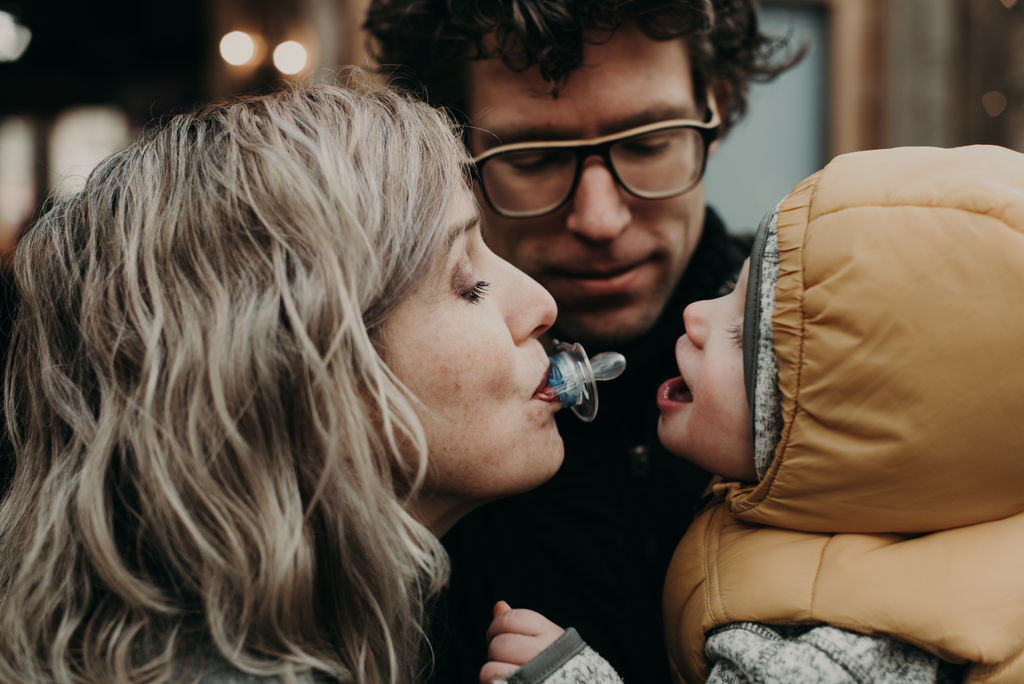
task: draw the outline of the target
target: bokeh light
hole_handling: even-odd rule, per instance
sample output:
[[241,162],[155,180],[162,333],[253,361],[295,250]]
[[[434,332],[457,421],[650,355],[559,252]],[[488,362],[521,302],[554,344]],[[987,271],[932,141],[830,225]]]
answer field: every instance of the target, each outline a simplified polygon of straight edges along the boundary
[[17,21],[13,15],[8,12],[0,10],[0,62],[13,62],[18,60],[26,50],[31,40],[31,31]]
[[991,117],[996,117],[1000,115],[1005,111],[1007,104],[1007,98],[1002,92],[996,91],[988,91],[982,97],[982,106],[986,113]]
[[219,45],[220,53],[223,59],[229,64],[237,66],[244,65],[252,59],[255,53],[255,43],[252,37],[245,32],[236,30],[228,33],[223,36]]
[[275,49],[273,53],[273,63],[278,70],[285,74],[292,75],[301,72],[306,66],[308,59],[308,55],[305,47],[300,43],[296,41],[286,41],[279,44]]
[[86,176],[103,159],[126,146],[130,141],[132,133],[127,115],[119,108],[108,106],[82,106],[63,111],[54,122],[50,135],[48,168],[50,175],[50,184],[56,196],[63,196],[78,191],[84,185]]
[[36,134],[34,123],[29,117],[11,116],[0,119],[0,251],[13,244],[15,233],[29,218],[35,206],[37,195],[35,185],[35,160],[34,139]]

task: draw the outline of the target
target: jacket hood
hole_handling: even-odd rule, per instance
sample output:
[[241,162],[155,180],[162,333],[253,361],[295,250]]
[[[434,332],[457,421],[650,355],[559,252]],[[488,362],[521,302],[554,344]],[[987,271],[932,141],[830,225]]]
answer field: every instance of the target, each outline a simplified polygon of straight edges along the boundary
[[[757,443],[759,419],[772,433],[760,483],[730,483],[727,498],[731,512],[743,520],[808,531],[920,533],[999,519],[1024,511],[1024,288],[1024,155],[998,147],[976,146],[956,149],[904,148],[844,154],[799,185],[761,225],[752,257],[745,328],[745,367]],[[778,361],[778,402],[758,402],[756,381],[769,361]],[[777,239],[778,262],[773,304],[766,301],[760,278],[773,270],[760,256]],[[779,407],[779,422],[766,421],[764,406]],[[768,346],[757,330],[770,330]],[[774,359],[764,354],[774,346]]]
[[755,468],[758,479],[763,478],[773,459],[775,449],[778,445],[782,421],[778,380],[778,365],[775,353],[772,326],[772,314],[775,308],[779,261],[777,228],[778,206],[764,217],[755,235],[752,248],[745,305],[743,335],[743,353],[745,386],[752,423]]

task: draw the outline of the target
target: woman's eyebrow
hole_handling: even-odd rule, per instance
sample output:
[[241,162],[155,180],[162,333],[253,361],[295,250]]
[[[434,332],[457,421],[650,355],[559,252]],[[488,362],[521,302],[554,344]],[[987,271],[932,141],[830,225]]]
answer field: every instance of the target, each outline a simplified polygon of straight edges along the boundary
[[446,245],[446,253],[451,251],[454,244],[462,235],[471,230],[480,222],[480,217],[475,215],[462,222],[454,224],[450,229]]

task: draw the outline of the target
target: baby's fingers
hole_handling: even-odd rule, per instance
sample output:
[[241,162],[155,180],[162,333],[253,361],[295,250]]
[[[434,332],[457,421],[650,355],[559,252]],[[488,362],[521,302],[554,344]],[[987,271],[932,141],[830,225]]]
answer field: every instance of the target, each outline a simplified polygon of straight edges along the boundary
[[497,601],[492,610],[492,617],[496,618],[503,614],[511,611],[512,610],[509,604],[505,601]]
[[526,609],[511,609],[495,615],[487,631],[487,639],[489,640],[502,633],[514,633],[537,636],[542,636],[548,639],[548,643],[552,642],[563,633],[563,629],[540,614],[534,611]]
[[498,634],[488,643],[488,660],[518,665],[523,665],[539,655],[551,642],[545,639],[526,635],[512,633]]
[[485,664],[481,669],[479,677],[480,684],[489,684],[494,681],[500,679],[505,679],[520,667],[509,663],[497,662],[492,661]]

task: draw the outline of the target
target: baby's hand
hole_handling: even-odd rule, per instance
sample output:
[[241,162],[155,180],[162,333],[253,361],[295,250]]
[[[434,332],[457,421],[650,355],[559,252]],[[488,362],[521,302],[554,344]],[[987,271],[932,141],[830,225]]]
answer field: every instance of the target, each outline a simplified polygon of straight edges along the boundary
[[542,652],[563,634],[564,630],[537,612],[525,609],[512,609],[505,601],[500,601],[494,605],[492,622],[487,632],[489,661],[480,670],[480,683],[486,684],[506,677]]

